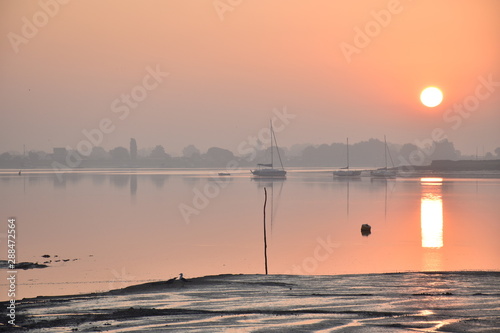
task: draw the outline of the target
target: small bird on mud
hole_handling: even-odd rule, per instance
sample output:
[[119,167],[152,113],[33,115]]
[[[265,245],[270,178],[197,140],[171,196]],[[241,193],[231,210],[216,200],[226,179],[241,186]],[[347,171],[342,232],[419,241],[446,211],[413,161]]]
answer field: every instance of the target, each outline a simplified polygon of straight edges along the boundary
[[180,273],[179,276],[179,280],[183,282],[192,282],[188,280],[183,277],[183,273]]

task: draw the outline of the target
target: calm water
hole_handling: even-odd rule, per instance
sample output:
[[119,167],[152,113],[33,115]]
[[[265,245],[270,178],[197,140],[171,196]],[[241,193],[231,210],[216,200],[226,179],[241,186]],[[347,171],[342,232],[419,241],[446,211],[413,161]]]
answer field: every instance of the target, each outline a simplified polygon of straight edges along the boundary
[[[17,217],[17,260],[37,262],[52,260],[48,268],[22,271],[18,273],[18,298],[114,289],[146,281],[171,278],[181,272],[188,277],[227,273],[264,273],[263,240],[263,216],[264,188],[268,190],[267,213],[268,262],[270,274],[314,274],[372,273],[418,271],[500,270],[500,179],[434,179],[404,178],[381,180],[364,177],[351,181],[334,179],[331,172],[304,170],[290,171],[285,181],[254,181],[247,170],[228,177],[219,177],[216,170],[140,170],[85,170],[64,174],[62,178],[48,171],[26,170],[20,177],[15,170],[0,172],[0,198],[3,223],[0,228],[1,259],[6,259],[7,252],[5,244],[8,216]],[[372,234],[367,237],[361,235],[360,228],[363,223],[371,224]],[[46,253],[52,258],[41,258]]]

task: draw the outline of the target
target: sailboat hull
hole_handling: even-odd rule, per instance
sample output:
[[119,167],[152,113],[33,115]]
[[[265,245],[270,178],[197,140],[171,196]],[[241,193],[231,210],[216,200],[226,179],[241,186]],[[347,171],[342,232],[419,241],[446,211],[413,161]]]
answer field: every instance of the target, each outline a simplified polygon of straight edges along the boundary
[[286,172],[285,170],[275,169],[257,169],[255,170],[251,170],[252,174],[257,177],[280,178],[282,178],[286,177]]
[[383,169],[377,169],[379,170],[375,170],[371,171],[371,175],[372,177],[385,178],[394,178],[398,175],[397,174],[395,170]]
[[361,171],[357,170],[336,170],[338,171],[334,171],[333,174],[334,176],[343,177],[360,177],[361,173]]

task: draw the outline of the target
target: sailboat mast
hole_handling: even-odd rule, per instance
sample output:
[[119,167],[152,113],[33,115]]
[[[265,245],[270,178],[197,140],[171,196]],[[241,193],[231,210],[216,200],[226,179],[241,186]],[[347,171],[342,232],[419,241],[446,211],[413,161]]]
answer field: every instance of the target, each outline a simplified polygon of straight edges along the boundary
[[274,131],[272,127],[272,122],[271,124],[271,139],[272,141],[274,137],[274,142],[276,147],[279,159],[282,171],[284,169],[281,157],[279,150],[279,148],[276,137]]
[[384,135],[384,146],[385,150],[384,148],[385,154],[385,169],[387,169],[387,149],[388,149],[386,141],[386,135]]
[[347,169],[349,169],[349,142],[347,137]]
[[275,167],[274,166],[273,151],[274,150],[273,147],[273,133],[272,120],[270,120],[270,127],[271,143],[271,168]]

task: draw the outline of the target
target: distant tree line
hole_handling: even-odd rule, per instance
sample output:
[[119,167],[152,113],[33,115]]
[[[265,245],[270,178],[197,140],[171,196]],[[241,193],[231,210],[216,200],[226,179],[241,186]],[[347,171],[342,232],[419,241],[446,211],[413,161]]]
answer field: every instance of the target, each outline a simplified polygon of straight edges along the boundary
[[[131,137],[128,149],[122,146],[116,147],[107,151],[101,147],[94,147],[88,156],[82,156],[82,160],[78,167],[138,167],[161,168],[224,168],[229,164],[239,167],[254,167],[258,163],[270,163],[271,153],[270,149],[255,149],[254,154],[243,156],[237,156],[229,150],[217,147],[211,147],[204,154],[193,145],[189,145],[184,148],[181,156],[170,156],[162,145],[157,145],[152,148],[139,148],[135,139]],[[453,143],[447,140],[432,143],[425,147],[419,147],[414,144],[409,143],[401,145],[388,143],[386,148],[385,143],[377,139],[367,140],[349,145],[349,163],[351,167],[381,167],[385,166],[387,156],[387,167],[407,165],[429,165],[433,160],[494,159],[500,159],[500,147],[479,157],[463,155],[455,148]],[[285,167],[330,167],[335,168],[347,166],[347,147],[345,143],[331,143],[333,144],[309,145],[305,144],[295,145],[289,148],[280,148],[279,153]],[[30,151],[26,154],[15,152],[5,152],[0,155],[0,168],[50,168],[52,163],[56,161],[63,163],[66,157],[70,152],[63,148],[54,148],[52,153],[40,151]],[[278,164],[277,151],[274,151],[274,164]]]

